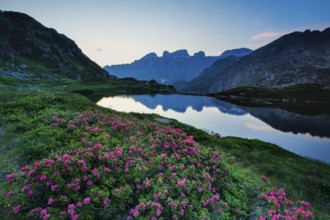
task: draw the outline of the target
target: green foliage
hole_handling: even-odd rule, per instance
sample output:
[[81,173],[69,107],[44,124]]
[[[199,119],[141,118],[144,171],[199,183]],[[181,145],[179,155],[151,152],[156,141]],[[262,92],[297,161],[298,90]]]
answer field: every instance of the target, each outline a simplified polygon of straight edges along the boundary
[[[157,138],[162,141],[159,135],[163,133],[151,126],[156,115],[149,115],[116,113],[110,110],[98,107],[86,98],[78,94],[66,93],[69,89],[87,87],[80,82],[64,81],[58,83],[42,81],[38,83],[40,87],[54,85],[43,92],[27,90],[9,90],[11,81],[5,93],[0,93],[0,142],[1,146],[0,157],[1,161],[0,172],[7,174],[17,171],[18,167],[28,165],[33,168],[35,162],[68,154],[72,154],[72,149],[80,150],[90,147],[87,143],[91,141],[93,145],[99,142],[109,150],[119,147],[123,148],[126,156],[131,145],[143,147],[145,153],[150,154],[153,150],[152,146],[159,143],[149,143]],[[221,153],[223,165],[221,167],[229,171],[228,180],[230,188],[219,186],[221,198],[230,204],[228,208],[222,207],[221,219],[231,219],[235,216],[243,219],[252,218],[264,214],[266,209],[270,207],[268,203],[260,199],[260,191],[255,190],[255,186],[260,185],[259,175],[268,175],[271,181],[279,188],[284,187],[292,201],[301,199],[310,201],[315,215],[327,218],[328,214],[327,207],[329,200],[329,186],[327,180],[329,173],[329,165],[297,156],[274,145],[255,140],[248,140],[237,138],[220,138],[216,135],[173,121],[171,126],[180,128],[190,135],[194,135],[195,144],[202,144],[198,148],[204,164],[217,151]],[[100,184],[96,184],[84,194],[76,193],[70,194],[72,201],[80,201],[86,197],[90,197],[94,203],[102,202],[94,193],[100,191],[101,198],[109,197],[117,204],[117,208],[97,210],[91,207],[84,207],[79,211],[87,220],[100,216],[110,219],[123,218],[130,214],[130,209],[126,205],[133,209],[141,200],[146,204],[155,194],[168,188],[152,180],[151,188],[138,195],[133,181],[146,184],[146,177],[157,175],[160,171],[158,167],[148,166],[138,163],[131,165],[129,173],[124,172],[126,163],[121,163],[123,167],[119,169],[117,174],[100,179]],[[139,126],[128,129],[124,126],[108,132],[109,138],[104,138],[103,133],[86,131],[84,127],[73,129],[73,125],[83,126],[76,117],[83,112],[96,109],[108,117],[114,116],[113,123],[120,118],[120,123],[128,123],[133,120]],[[207,217],[216,219],[220,215],[214,210],[200,206],[200,202],[210,198],[206,195],[193,194],[193,189],[188,187],[184,200],[194,207],[201,207],[196,211],[185,211],[186,219]],[[174,169],[179,169],[177,178],[192,175],[201,178],[204,171],[192,173],[192,167],[187,165],[192,161],[187,157],[182,157],[175,164]],[[99,127],[106,130],[111,127],[100,123],[105,122],[106,117],[95,116],[88,117],[88,124],[95,124]],[[51,194],[36,194],[32,199],[40,200],[39,205],[47,203],[50,196]],[[67,184],[71,180],[69,176],[61,176],[53,179],[61,185]],[[87,166],[97,168],[101,172],[103,164],[91,158]],[[175,205],[181,203],[183,198],[173,198],[182,191],[178,190],[170,194]],[[164,161],[159,152],[152,157],[153,163],[158,164]],[[167,143],[182,139],[182,134],[173,133]],[[26,196],[20,200],[24,204],[36,204],[34,200],[30,202],[30,197]],[[1,192],[5,198],[9,185],[2,185]],[[17,185],[12,191],[16,193],[21,193],[21,185]],[[99,81],[90,84],[93,92],[99,85]],[[8,207],[7,199],[1,199],[0,206]],[[151,214],[156,214],[157,208],[147,207]],[[172,211],[163,209],[162,214],[167,215],[173,215]],[[193,181],[188,177],[185,182],[187,186],[192,185]],[[49,213],[56,213],[58,209],[50,206]],[[120,89],[120,85],[112,85],[114,89],[114,93]],[[23,178],[18,184],[27,184],[28,179]],[[162,172],[166,176],[172,175],[168,169]],[[163,202],[167,197],[162,193],[159,198]],[[167,160],[176,160],[175,155],[170,155]],[[157,124],[157,128],[162,129],[167,125]],[[114,190],[124,186],[119,194]],[[85,145],[80,141],[83,136],[86,140]],[[40,172],[49,172],[52,170],[40,170]],[[185,170],[180,170],[181,165],[185,166]],[[61,219],[61,215],[51,216]],[[140,215],[147,212],[139,210]],[[61,89],[63,93],[54,92]],[[86,138],[84,132],[89,132]],[[176,183],[169,183],[170,187]],[[13,85],[18,81],[12,81]],[[239,207],[239,212],[235,209]]]

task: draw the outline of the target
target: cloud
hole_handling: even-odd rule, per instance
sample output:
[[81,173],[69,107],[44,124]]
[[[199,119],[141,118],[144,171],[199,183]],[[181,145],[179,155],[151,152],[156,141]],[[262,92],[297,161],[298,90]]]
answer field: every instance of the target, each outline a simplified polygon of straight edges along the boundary
[[252,36],[251,39],[252,40],[254,41],[265,40],[276,38],[281,36],[287,33],[285,32],[262,32]]
[[261,131],[268,131],[273,130],[273,128],[267,125],[259,124],[257,123],[247,122],[246,121],[245,126],[254,130]]

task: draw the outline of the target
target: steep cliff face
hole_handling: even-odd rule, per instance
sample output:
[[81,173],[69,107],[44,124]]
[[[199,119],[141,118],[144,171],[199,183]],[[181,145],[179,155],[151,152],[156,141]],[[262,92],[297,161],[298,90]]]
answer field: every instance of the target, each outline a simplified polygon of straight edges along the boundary
[[216,80],[212,82],[207,92],[212,93],[243,86],[272,87],[285,87],[305,83],[314,83],[330,85],[330,27],[322,31],[315,31],[295,32],[284,36],[242,58],[225,69],[214,70],[217,74]]
[[231,55],[242,56],[252,53],[250,49],[242,48],[223,52],[222,56],[205,56],[205,53],[201,51],[191,56],[188,54],[187,50],[180,50],[170,53],[168,51],[164,51],[163,55],[159,57],[154,53],[150,53],[139,60],[134,61],[133,63],[129,64],[106,66],[103,68],[111,74],[121,78],[128,77],[133,77],[140,80],[150,80],[154,79],[158,82],[168,84],[172,84],[177,81],[189,81],[198,75],[206,68],[210,66],[219,59],[225,58]]
[[86,56],[82,52],[75,43],[75,42],[51,28],[47,28],[28,15],[16,12],[4,12],[0,11],[0,74],[23,78],[29,78],[34,77],[52,79],[66,78],[79,79],[101,76],[108,76],[107,72],[100,67]]

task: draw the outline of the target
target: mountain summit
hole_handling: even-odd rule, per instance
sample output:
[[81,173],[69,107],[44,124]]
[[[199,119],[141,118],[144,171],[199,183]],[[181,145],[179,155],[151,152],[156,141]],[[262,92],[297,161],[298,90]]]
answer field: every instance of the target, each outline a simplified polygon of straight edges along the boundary
[[106,66],[103,68],[111,74],[121,78],[128,77],[133,77],[140,80],[150,80],[154,79],[158,82],[168,84],[172,84],[177,81],[187,81],[192,79],[202,72],[206,68],[213,64],[217,60],[233,55],[239,57],[244,56],[252,52],[250,49],[244,48],[226,51],[221,56],[206,56],[203,51],[198,52],[191,56],[189,55],[188,51],[184,49],[173,52],[164,51],[162,56],[158,57],[155,53],[150,53],[130,64]]
[[330,27],[322,31],[313,31],[307,30],[303,32],[294,32],[281,37],[267,45],[256,50],[252,53],[234,62],[218,62],[204,72],[204,77],[201,75],[190,82],[189,86],[195,86],[195,88],[187,86],[184,90],[207,93],[213,93],[237,87],[249,86],[260,87],[275,87],[273,88],[293,86],[297,84],[312,83],[330,85]]
[[77,79],[90,78],[100,76],[108,76],[107,72],[100,67],[86,56],[71,39],[51,28],[47,28],[31,17],[22,13],[14,12],[0,11],[0,75],[8,75],[22,78],[33,77],[51,79],[60,79],[64,78]]

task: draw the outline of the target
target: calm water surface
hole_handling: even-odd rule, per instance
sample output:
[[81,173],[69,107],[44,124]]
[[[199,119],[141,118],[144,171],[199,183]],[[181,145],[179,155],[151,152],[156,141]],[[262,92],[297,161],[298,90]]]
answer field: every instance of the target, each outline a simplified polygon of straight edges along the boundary
[[103,98],[97,104],[101,106],[124,112],[155,113],[165,117],[177,119],[179,121],[201,129],[205,129],[219,133],[223,136],[234,136],[252,139],[258,139],[276,144],[290,151],[298,154],[330,163],[330,115],[305,116],[279,109],[273,108],[242,107],[212,98],[208,97],[180,95],[157,95],[153,96],[149,95],[128,95],[123,96],[119,96]]

